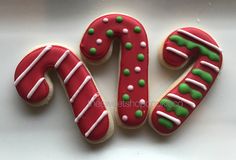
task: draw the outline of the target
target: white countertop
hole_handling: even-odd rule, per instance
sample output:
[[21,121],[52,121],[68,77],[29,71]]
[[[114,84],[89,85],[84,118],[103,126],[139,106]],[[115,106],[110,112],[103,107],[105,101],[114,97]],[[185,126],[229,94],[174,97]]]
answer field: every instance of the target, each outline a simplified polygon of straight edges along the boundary
[[[162,0],[104,0],[96,1],[88,0],[72,1],[54,0],[50,1],[42,0],[34,1],[22,0],[18,1],[0,1],[0,33],[1,59],[0,71],[1,75],[0,92],[1,109],[0,114],[0,159],[9,159],[40,160],[55,159],[59,160],[84,159],[90,160],[95,158],[99,160],[110,159],[130,159],[141,160],[148,159],[171,160],[175,159],[180,160],[207,159],[205,160],[236,159],[235,145],[236,121],[235,93],[236,87],[236,55],[235,51],[236,23],[236,1],[206,1],[202,0],[196,1],[181,0],[177,2]],[[170,137],[164,137],[157,135],[146,123],[142,128],[133,131],[125,130],[117,126],[113,137],[103,144],[99,145],[89,145],[81,136],[77,127],[73,122],[74,117],[72,113],[71,107],[57,78],[52,76],[55,86],[54,97],[47,106],[40,108],[33,108],[29,106],[18,96],[13,84],[13,78],[15,67],[24,56],[38,45],[53,43],[64,45],[79,54],[79,43],[87,25],[97,17],[108,12],[119,12],[131,15],[139,20],[144,26],[148,34],[150,51],[150,66],[149,75],[150,91],[150,101],[154,102],[183,71],[173,72],[160,66],[157,60],[157,51],[165,37],[176,28],[187,26],[197,26],[207,31],[216,39],[223,51],[224,61],[222,70],[215,84],[199,107],[176,133]],[[89,66],[90,70],[94,77],[98,87],[106,101],[116,102],[116,88],[118,75],[113,73],[118,72],[118,55],[113,55],[109,61],[103,65],[95,67]]]

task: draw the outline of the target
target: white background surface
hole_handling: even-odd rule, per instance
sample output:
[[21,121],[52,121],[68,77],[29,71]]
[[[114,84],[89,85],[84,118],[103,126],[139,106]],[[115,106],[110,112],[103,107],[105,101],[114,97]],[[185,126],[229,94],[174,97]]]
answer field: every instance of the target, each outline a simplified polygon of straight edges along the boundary
[[[11,1],[0,2],[0,49],[1,58],[0,71],[1,75],[0,92],[1,109],[0,114],[0,159],[22,159],[27,160],[58,159],[95,159],[100,160],[109,159],[143,159],[179,160],[202,159],[236,159],[235,147],[236,117],[235,97],[236,83],[236,69],[235,64],[236,60],[235,47],[236,27],[235,29],[236,1],[210,1],[199,0],[191,1],[183,0],[179,1],[137,0],[104,0],[96,1],[88,0],[74,1],[70,0],[48,1],[39,0],[35,1]],[[202,28],[210,33],[217,41],[223,50],[224,61],[222,71],[212,89],[196,111],[191,116],[185,124],[172,137],[160,137],[147,124],[138,130],[130,131],[117,127],[112,138],[104,144],[98,145],[89,145],[81,136],[77,127],[73,122],[71,107],[57,78],[52,76],[55,90],[53,99],[47,106],[40,108],[32,108],[20,99],[13,85],[13,75],[16,66],[25,55],[36,46],[44,44],[53,43],[64,45],[79,54],[79,43],[87,25],[97,17],[108,12],[119,12],[128,14],[138,19],[145,27],[148,34],[150,49],[150,68],[149,72],[150,92],[150,99],[153,103],[183,71],[173,72],[161,67],[157,60],[157,52],[162,40],[176,28],[186,26],[194,26]],[[96,67],[89,67],[102,94],[108,102],[116,102],[116,91],[118,64],[118,55],[116,54],[104,65]]]

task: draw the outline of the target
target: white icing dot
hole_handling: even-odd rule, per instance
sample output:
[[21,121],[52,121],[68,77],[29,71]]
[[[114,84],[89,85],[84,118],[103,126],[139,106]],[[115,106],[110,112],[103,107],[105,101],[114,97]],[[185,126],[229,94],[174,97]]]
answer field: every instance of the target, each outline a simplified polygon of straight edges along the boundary
[[143,48],[147,47],[146,46],[146,44],[143,40],[141,43],[140,41],[140,46]]
[[98,45],[102,44],[102,39],[97,39],[96,42]]
[[121,31],[125,34],[129,33],[128,32],[128,29],[126,28],[125,28]]
[[128,85],[127,90],[131,91],[135,88],[134,87],[133,85]]
[[123,115],[122,118],[123,121],[127,121],[128,120],[128,116],[127,115]]
[[139,73],[141,71],[141,67],[137,66],[134,68],[134,69],[136,73]]
[[140,99],[139,102],[140,105],[145,105],[145,100],[144,99]]
[[109,21],[108,18],[104,18],[103,21],[105,23],[107,23]]

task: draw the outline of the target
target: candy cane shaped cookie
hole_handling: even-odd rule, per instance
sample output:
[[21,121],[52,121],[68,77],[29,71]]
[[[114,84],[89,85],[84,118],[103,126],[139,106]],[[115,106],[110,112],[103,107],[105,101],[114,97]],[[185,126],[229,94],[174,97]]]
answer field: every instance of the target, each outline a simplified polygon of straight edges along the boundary
[[96,20],[91,23],[85,33],[80,45],[80,48],[83,56],[88,60],[95,63],[103,61],[107,59],[110,55],[108,51],[111,45],[113,38],[117,37],[121,39],[121,43],[120,68],[118,90],[118,100],[117,115],[118,123],[123,126],[129,128],[135,128],[142,125],[146,119],[148,108],[148,45],[147,36],[142,24],[133,18],[125,15],[117,14],[109,14],[96,19]]
[[14,79],[14,83],[19,94],[25,101],[33,105],[42,105],[47,103],[51,97],[53,92],[52,85],[49,78],[45,74],[51,69],[55,69],[57,72],[64,85],[71,104],[72,104],[73,110],[75,117],[75,121],[84,137],[90,142],[94,143],[98,143],[103,141],[108,138],[111,134],[113,130],[113,125],[109,118],[108,112],[105,107],[102,99],[93,81],[92,77],[84,65],[77,57],[74,53],[67,49],[63,47],[59,46],[46,46],[37,49],[29,53],[18,65],[16,69]]
[[157,104],[150,111],[151,113],[149,119],[150,124],[155,131],[161,134],[166,135],[171,133],[177,129],[188,117],[195,109],[203,99],[212,86],[215,80],[219,73],[222,63],[222,52],[213,38],[205,32],[196,28],[188,27],[178,29],[169,35],[165,41],[163,45],[162,53],[159,56],[162,63],[166,66],[170,68],[177,69],[183,67],[192,57],[195,61],[194,64],[178,79],[166,93]]
[[83,57],[90,62],[95,63],[103,62],[108,59],[111,54],[108,52],[112,42],[113,38],[119,38],[121,42],[120,67],[119,70],[118,97],[118,104],[116,117],[119,124],[127,128],[134,128],[138,127],[142,125],[146,119],[148,108],[148,45],[147,36],[144,28],[140,22],[133,18],[126,15],[116,14],[109,14],[98,18],[91,23],[87,29],[85,33],[81,42],[80,47]]

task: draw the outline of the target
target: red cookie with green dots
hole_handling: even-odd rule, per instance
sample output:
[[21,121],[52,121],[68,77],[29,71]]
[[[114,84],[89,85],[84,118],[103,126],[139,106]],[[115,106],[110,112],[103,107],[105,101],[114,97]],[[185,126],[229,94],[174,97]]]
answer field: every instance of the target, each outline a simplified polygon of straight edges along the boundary
[[141,23],[137,20],[129,16],[120,14],[109,14],[100,17],[95,20],[90,24],[85,33],[81,42],[80,47],[83,57],[87,60],[93,63],[98,63],[106,61],[110,57],[111,53],[109,50],[112,44],[113,38],[119,38],[121,45],[121,50],[119,72],[118,95],[117,106],[117,117],[119,124],[127,128],[135,128],[141,125],[145,122],[147,116],[148,110],[148,43],[147,36],[144,28]]

